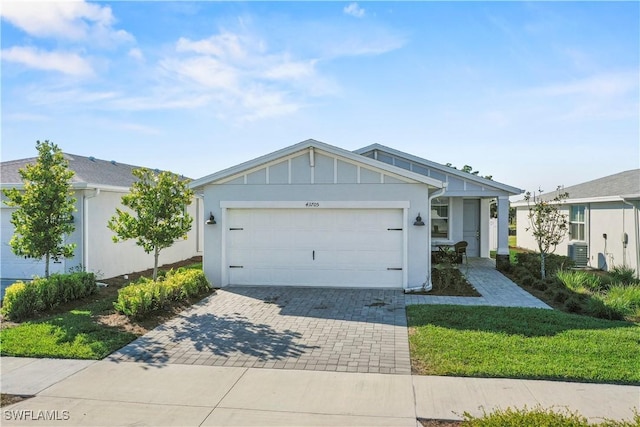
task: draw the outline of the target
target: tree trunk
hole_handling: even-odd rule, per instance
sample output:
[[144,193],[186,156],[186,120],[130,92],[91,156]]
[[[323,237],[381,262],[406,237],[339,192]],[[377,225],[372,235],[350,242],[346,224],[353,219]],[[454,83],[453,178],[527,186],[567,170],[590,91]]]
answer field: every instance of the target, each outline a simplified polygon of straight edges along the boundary
[[159,253],[159,249],[157,248],[155,248],[154,255],[154,264],[153,277],[153,281],[156,281],[157,277],[158,265]]
[[546,276],[546,268],[545,263],[546,255],[543,251],[541,254],[541,278],[544,280]]
[[49,278],[49,274],[50,258],[50,254],[47,253],[45,257],[45,278]]

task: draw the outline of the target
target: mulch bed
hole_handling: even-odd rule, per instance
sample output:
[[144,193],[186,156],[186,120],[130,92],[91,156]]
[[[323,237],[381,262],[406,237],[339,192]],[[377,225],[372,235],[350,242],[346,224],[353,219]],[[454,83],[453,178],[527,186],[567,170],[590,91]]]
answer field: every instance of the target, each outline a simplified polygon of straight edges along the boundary
[[431,291],[427,292],[414,292],[412,293],[420,295],[443,296],[450,296],[473,297],[480,297],[481,295],[468,281],[458,269],[454,269],[452,272],[456,277],[455,282],[443,284],[438,281],[433,280],[433,287]]
[[451,427],[462,426],[464,422],[457,420],[446,420],[428,419],[424,419],[418,418],[418,422],[424,427]]
[[0,393],[0,407],[2,407],[14,404],[33,397],[35,396],[27,395],[15,395],[2,393],[1,395]]

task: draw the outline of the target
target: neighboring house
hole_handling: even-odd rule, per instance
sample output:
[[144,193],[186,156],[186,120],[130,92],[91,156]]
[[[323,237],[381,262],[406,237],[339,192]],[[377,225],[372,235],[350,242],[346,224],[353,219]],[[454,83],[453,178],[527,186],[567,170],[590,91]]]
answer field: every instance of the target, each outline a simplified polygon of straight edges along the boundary
[[491,200],[497,199],[500,222],[498,253],[508,262],[508,196],[522,193],[521,190],[379,145],[374,145],[352,152],[313,140],[308,140],[194,181],[190,186],[203,196],[205,216],[211,215],[204,232],[204,270],[209,280],[217,286],[238,285],[274,285],[417,288],[430,283],[431,250],[438,244],[451,244],[461,240],[469,240],[468,256],[489,257],[488,225]]
[[[130,187],[136,179],[132,174],[132,170],[139,167],[108,161],[65,153],[64,157],[69,161],[69,169],[75,172],[71,182],[76,200],[76,210],[73,214],[75,231],[66,237],[66,242],[77,244],[74,257],[50,264],[50,273],[66,272],[73,268],[83,268],[106,278],[152,268],[154,263],[153,254],[148,254],[132,240],[116,243],[112,240],[113,232],[107,228],[107,222],[116,213],[116,207],[121,207],[121,197],[129,192]],[[6,198],[2,194],[1,215],[1,261],[0,278],[5,282],[15,279],[29,279],[35,275],[43,276],[45,271],[44,260],[28,259],[14,255],[9,244],[15,229],[10,221],[12,212],[17,208],[7,207],[4,202]],[[200,254],[202,224],[202,201],[196,197],[194,201],[187,209],[194,219],[193,226],[186,240],[177,241],[172,247],[162,250],[160,256],[160,264],[180,261]],[[18,170],[30,163],[34,163],[38,158],[29,158],[0,163],[2,188],[21,188],[23,184]]]
[[[586,266],[607,270],[615,266],[626,266],[640,271],[639,226],[640,219],[638,211],[640,203],[640,169],[635,169],[608,176],[580,184],[560,189],[561,192],[567,192],[569,196],[560,208],[569,220],[569,234],[557,247],[555,254],[572,256],[578,266]],[[517,243],[519,247],[538,251],[537,245],[531,233],[526,230],[529,226],[527,202],[523,200],[511,204],[517,209]],[[556,191],[540,195],[543,200],[551,200],[557,195]]]

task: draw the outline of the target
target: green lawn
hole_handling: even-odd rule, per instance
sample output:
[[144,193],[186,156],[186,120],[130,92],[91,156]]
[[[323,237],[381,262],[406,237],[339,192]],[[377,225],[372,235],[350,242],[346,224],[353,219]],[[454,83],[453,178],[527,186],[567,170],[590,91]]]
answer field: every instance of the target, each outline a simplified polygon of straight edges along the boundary
[[91,316],[112,310],[112,299],[107,298],[77,308],[64,313],[29,322],[24,322],[15,327],[3,329],[0,334],[1,340],[0,355],[5,356],[40,357],[86,359],[100,359],[135,339],[136,335],[98,323]]
[[640,325],[628,322],[604,320],[554,311],[537,309],[490,307],[438,306],[420,305],[406,308],[410,328],[410,342],[413,370],[422,375],[441,375],[565,380],[589,382],[634,384],[640,383]]
[[[117,297],[117,291],[122,284],[116,284],[121,278],[114,278],[112,285],[101,290],[101,296],[93,296],[94,302],[80,301],[67,311],[20,323],[16,326],[4,327],[0,332],[0,356],[39,357],[82,359],[101,359],[137,338],[136,334],[97,321],[96,317],[102,315],[110,315],[115,312],[113,304]],[[149,330],[167,319],[161,316],[147,320]],[[183,268],[192,269],[202,269],[202,263],[191,263]],[[146,270],[142,275],[150,277],[152,270]],[[163,266],[164,271],[171,266]]]

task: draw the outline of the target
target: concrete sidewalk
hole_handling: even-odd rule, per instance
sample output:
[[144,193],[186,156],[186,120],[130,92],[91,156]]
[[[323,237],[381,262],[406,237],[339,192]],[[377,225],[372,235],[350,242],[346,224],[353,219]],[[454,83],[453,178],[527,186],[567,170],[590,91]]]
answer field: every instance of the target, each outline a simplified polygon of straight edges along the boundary
[[[463,412],[479,415],[496,408],[535,406],[568,408],[594,420],[609,419],[631,419],[634,407],[640,407],[640,387],[627,386],[518,380],[327,372],[256,368],[203,366],[105,361],[92,362],[45,359],[25,359],[5,357],[1,359],[3,393],[22,394],[37,394],[34,398],[2,408],[2,425],[11,425],[178,425],[183,426],[238,425],[284,426],[300,425],[353,426],[416,426],[416,418],[461,419]],[[49,417],[47,423],[37,417]],[[29,419],[20,421],[15,418],[20,416]]]

